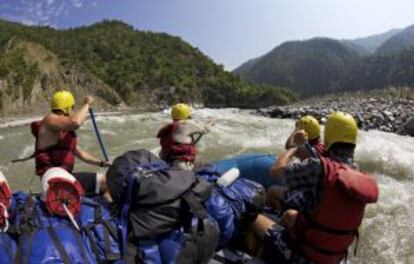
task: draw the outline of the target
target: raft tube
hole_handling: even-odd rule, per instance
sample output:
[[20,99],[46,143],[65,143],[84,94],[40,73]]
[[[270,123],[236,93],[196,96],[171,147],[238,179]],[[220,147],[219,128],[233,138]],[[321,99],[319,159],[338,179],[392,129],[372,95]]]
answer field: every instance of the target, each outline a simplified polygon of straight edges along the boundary
[[222,174],[229,170],[233,168],[238,168],[240,172],[240,177],[248,179],[259,183],[263,185],[266,189],[273,185],[283,185],[283,181],[275,179],[269,175],[269,170],[276,160],[277,156],[273,155],[261,153],[250,153],[236,156],[232,158],[218,161],[213,163],[213,168],[218,171]]

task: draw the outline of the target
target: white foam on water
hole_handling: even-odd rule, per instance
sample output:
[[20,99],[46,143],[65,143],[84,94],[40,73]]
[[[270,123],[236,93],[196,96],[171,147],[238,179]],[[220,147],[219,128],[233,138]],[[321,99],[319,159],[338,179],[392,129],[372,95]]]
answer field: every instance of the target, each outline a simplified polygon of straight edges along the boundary
[[361,131],[356,153],[356,159],[362,163],[367,165],[369,169],[398,178],[409,178],[414,179],[414,138],[412,137],[402,136],[394,134],[377,131],[368,131],[370,132]]
[[[121,123],[125,123],[128,118],[129,120],[129,117],[128,116],[124,116],[120,115],[121,116],[99,116],[95,117],[95,119],[98,123],[98,121],[103,122]],[[88,122],[91,122],[91,120],[88,120]]]
[[156,147],[148,150],[150,151],[150,152],[157,156],[159,155],[161,148],[162,147]]
[[360,234],[359,253],[357,257],[352,259],[351,263],[412,263],[413,256],[412,240],[414,237],[412,226],[414,219],[414,194],[412,190],[414,186],[413,182],[402,182],[384,175],[376,175],[379,183],[380,195],[379,200],[376,204],[370,205],[367,208]]
[[234,113],[234,112],[229,115],[222,117],[216,121],[217,124],[212,128],[212,132],[218,139],[218,144],[229,145],[237,145],[243,148],[265,148],[274,147],[280,150],[284,148],[285,141],[288,135],[293,131],[293,122],[290,120],[284,120],[272,119],[250,115],[248,112]]
[[4,177],[5,176],[8,181],[11,180],[9,179],[10,175],[8,175],[9,169],[9,168],[8,166],[4,166],[0,165],[0,172],[3,173]]
[[31,144],[29,145],[24,146],[22,150],[21,150],[19,155],[18,156],[19,159],[28,157],[29,156],[32,154],[33,154],[34,150],[34,146]]
[[26,118],[18,119],[10,121],[7,121],[1,124],[0,123],[0,128],[9,128],[22,126],[27,125],[33,122],[33,121],[37,121],[37,120],[41,119],[40,115],[39,117],[30,118]]
[[109,129],[104,129],[100,128],[99,130],[100,134],[105,135],[110,135],[115,136],[118,134],[114,131],[108,130]]
[[171,112],[171,108],[165,108],[167,109],[163,109],[161,113],[165,115],[169,115]]
[[3,140],[5,137],[2,135],[0,135],[0,140]]

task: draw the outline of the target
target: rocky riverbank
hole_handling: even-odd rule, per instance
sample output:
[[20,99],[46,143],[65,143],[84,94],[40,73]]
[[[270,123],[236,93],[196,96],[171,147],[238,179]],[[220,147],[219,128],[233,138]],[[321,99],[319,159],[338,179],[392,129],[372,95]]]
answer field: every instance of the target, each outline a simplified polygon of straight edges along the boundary
[[272,107],[258,110],[262,115],[274,118],[282,118],[297,119],[305,115],[313,115],[323,124],[326,120],[326,116],[333,111],[343,111],[352,114],[356,119],[360,128],[366,130],[377,129],[382,131],[414,136],[414,99],[408,98],[395,98],[389,97],[383,98],[377,97],[361,98],[349,96],[351,97],[325,98],[317,99],[292,105],[276,107]]

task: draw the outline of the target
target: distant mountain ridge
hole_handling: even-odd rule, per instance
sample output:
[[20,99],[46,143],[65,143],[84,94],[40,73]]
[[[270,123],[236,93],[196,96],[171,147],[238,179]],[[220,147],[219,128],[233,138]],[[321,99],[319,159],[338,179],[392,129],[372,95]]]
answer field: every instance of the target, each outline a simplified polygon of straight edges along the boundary
[[355,61],[358,56],[357,52],[348,48],[339,41],[327,38],[316,38],[305,41],[294,41],[284,43],[260,58],[250,63],[250,65],[244,65],[236,69],[234,73],[249,81],[256,83],[276,84],[288,87],[293,87],[298,94],[304,97],[324,94],[341,89],[338,81],[344,78],[347,70],[347,66]]
[[302,97],[306,97],[339,92],[383,88],[391,86],[414,86],[414,25],[403,29],[394,29],[378,35],[352,40],[337,40],[326,38],[315,38],[303,41],[289,41],[281,44],[268,53],[256,59],[251,60],[235,69],[233,73],[244,80],[255,83],[277,85],[290,87]]
[[345,41],[349,41],[360,46],[364,47],[367,51],[369,53],[373,53],[388,40],[392,37],[400,33],[404,29],[392,29],[390,30],[380,34],[371,35],[371,36],[353,39],[349,40],[345,40]]
[[414,47],[414,25],[412,25],[402,30],[397,34],[395,34],[386,40],[377,50],[378,53],[387,54],[395,53],[396,52]]

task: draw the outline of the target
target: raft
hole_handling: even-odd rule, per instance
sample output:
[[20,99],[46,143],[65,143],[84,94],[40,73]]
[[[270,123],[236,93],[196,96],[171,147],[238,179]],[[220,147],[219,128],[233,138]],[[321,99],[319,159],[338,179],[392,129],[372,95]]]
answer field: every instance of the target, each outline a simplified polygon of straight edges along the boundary
[[269,171],[272,165],[273,165],[277,158],[275,155],[266,154],[262,153],[250,153],[236,156],[228,159],[217,161],[213,163],[213,168],[221,173],[221,174],[233,168],[239,169],[240,173],[240,177],[248,179],[254,181],[263,185],[266,189],[273,185],[283,185],[283,181],[275,179],[269,175]]
[[[87,204],[88,198],[82,198],[82,209],[78,218],[78,223],[83,228],[78,234],[69,220],[65,218],[53,217],[46,213],[46,208],[40,199],[34,198],[33,203],[39,205],[38,209],[42,214],[38,213],[42,218],[49,220],[53,219],[57,225],[65,227],[61,230],[57,227],[58,235],[62,235],[62,230],[66,231],[71,234],[77,234],[83,246],[84,250],[79,250],[79,243],[70,237],[65,236],[66,240],[59,237],[59,241],[62,243],[63,247],[55,250],[51,244],[50,248],[52,248],[57,252],[54,252],[54,258],[67,257],[58,252],[62,250],[68,253],[69,260],[78,256],[74,253],[85,251],[90,259],[89,263],[97,263],[101,261],[106,261],[106,258],[114,263],[123,263],[121,256],[120,239],[115,237],[117,241],[113,240],[110,248],[103,244],[102,248],[106,250],[109,249],[115,249],[115,254],[106,255],[106,251],[103,251],[96,247],[96,245],[101,246],[100,241],[94,246],[90,244],[90,236],[95,233],[83,234],[86,227],[99,231],[97,234],[99,239],[105,237],[102,232],[105,231],[101,224],[110,220],[118,223],[117,219],[109,219],[109,213],[97,212],[105,208],[99,205],[98,211],[94,209],[96,207],[90,205],[98,206],[98,202],[95,203],[93,199],[90,200],[90,204]],[[228,197],[238,196],[236,200],[242,204],[243,198],[248,199],[254,196],[255,192],[261,188],[259,185],[260,184],[267,188],[272,185],[282,185],[282,181],[274,180],[269,174],[269,170],[276,160],[276,156],[262,153],[253,153],[240,155],[227,159],[217,161],[213,163],[212,169],[222,174],[233,168],[237,168],[240,172],[240,177],[259,183],[256,189],[246,183],[235,184],[227,190],[216,190],[216,196],[211,195],[217,198],[218,193],[224,193]],[[17,253],[17,243],[24,243],[24,240],[13,236],[14,234],[3,233],[0,238],[0,256],[2,256],[2,263],[12,263],[13,259]],[[42,255],[35,255],[36,251],[29,251],[24,254],[34,263],[45,263],[48,258],[46,253]],[[17,192],[13,197],[14,203],[18,204],[17,201],[21,203],[26,202],[27,195],[23,193],[19,196]],[[43,227],[39,227],[33,234],[38,234],[41,230],[44,237],[39,240],[44,241],[51,236]],[[222,234],[229,236],[222,240],[222,246],[224,246],[233,238],[233,234]],[[20,212],[17,217],[13,217],[11,224],[19,227],[19,223],[14,221],[21,218]],[[106,217],[102,223],[96,220],[97,215]],[[237,209],[240,204],[236,203],[232,206],[228,206],[229,210],[233,208]],[[12,249],[12,253],[8,251],[4,253],[1,252],[3,250]],[[234,221],[235,235],[238,228]],[[226,224],[236,220],[229,218]],[[72,243],[76,250],[70,249]],[[215,204],[212,200],[211,204],[219,206],[221,204]],[[228,253],[222,255],[226,259]],[[240,209],[236,215],[241,214]],[[13,210],[15,215],[18,212]],[[71,238],[73,243],[69,242]],[[239,207],[242,208],[247,209],[242,206]],[[217,223],[221,223],[219,220]],[[87,209],[90,211],[85,211]]]

